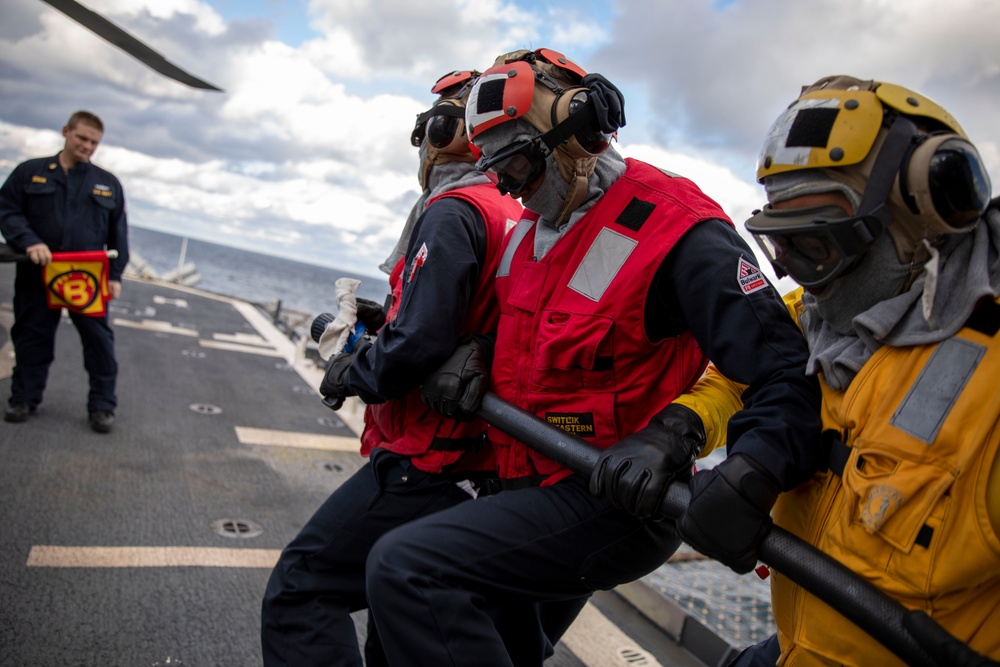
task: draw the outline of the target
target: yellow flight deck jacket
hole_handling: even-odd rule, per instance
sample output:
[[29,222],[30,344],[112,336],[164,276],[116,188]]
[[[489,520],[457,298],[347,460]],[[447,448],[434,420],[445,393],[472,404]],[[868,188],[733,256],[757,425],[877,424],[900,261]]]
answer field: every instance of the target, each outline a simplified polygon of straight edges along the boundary
[[[775,523],[829,555],[907,607],[927,611],[942,627],[980,653],[1000,660],[1000,401],[1000,299],[980,305],[962,331],[938,344],[879,348],[844,391],[836,391],[822,382],[824,434],[832,444],[831,468],[780,495],[772,513]],[[903,664],[896,656],[820,600],[774,570],[772,580],[772,602],[782,652],[778,667],[823,665],[882,666]],[[738,408],[743,386],[729,381],[711,367],[693,392],[677,400],[701,415],[708,437],[707,452],[724,442],[726,419]],[[797,322],[802,311],[801,288],[785,296],[785,302]]]

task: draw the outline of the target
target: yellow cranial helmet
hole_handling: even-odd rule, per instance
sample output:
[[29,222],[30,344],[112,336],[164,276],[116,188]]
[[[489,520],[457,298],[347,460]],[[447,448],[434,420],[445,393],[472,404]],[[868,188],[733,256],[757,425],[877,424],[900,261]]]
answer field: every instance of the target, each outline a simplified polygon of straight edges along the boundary
[[831,177],[864,186],[871,177],[875,159],[883,148],[891,126],[902,116],[916,125],[902,159],[897,166],[897,179],[891,193],[891,203],[909,218],[916,217],[938,232],[966,231],[981,215],[989,199],[990,183],[978,153],[959,124],[949,112],[929,98],[898,85],[843,76],[825,77],[804,89],[798,99],[789,106],[773,124],[758,159],[757,178],[761,183],[769,176],[790,171],[808,169],[829,169]]
[[839,168],[859,163],[868,156],[883,125],[884,108],[889,108],[907,116],[926,119],[963,138],[965,133],[955,119],[939,105],[923,95],[893,84],[859,80],[845,75],[825,78],[804,88],[798,99],[789,106],[773,124],[760,154],[757,167],[757,177],[761,182],[766,176],[793,170],[830,167]]
[[[861,198],[854,217],[865,222],[865,237],[876,237],[885,229],[892,235],[901,262],[914,262],[922,260],[922,241],[946,234],[967,232],[975,226],[989,203],[991,186],[983,161],[957,121],[943,107],[921,94],[898,85],[844,76],[831,76],[803,88],[801,94],[773,123],[759,156],[756,175],[761,184],[780,183],[784,174],[813,174],[847,186]],[[781,234],[780,216],[765,208],[748,227],[770,230],[771,235]],[[859,239],[858,252],[863,253],[873,240]]]

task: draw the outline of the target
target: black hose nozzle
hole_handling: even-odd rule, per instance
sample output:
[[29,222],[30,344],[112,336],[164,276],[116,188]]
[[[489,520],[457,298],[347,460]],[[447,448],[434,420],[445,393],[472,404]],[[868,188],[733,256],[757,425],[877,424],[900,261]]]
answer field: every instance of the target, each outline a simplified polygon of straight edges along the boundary
[[310,336],[314,342],[319,343],[320,339],[328,326],[335,318],[335,316],[329,313],[322,313],[315,317],[310,328]]

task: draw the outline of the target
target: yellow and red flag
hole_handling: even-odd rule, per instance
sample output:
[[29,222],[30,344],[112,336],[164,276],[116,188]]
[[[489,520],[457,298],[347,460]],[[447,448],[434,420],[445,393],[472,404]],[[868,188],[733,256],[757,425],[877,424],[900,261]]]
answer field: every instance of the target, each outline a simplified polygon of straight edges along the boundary
[[111,297],[108,282],[109,264],[107,252],[103,251],[60,252],[52,253],[52,261],[42,268],[49,309],[66,308],[73,312],[89,316],[101,317],[106,314],[106,302]]

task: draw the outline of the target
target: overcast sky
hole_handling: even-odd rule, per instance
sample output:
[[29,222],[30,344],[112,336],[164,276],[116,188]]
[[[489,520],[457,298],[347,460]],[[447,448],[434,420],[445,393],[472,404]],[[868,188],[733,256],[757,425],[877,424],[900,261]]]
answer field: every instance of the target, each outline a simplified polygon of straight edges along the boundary
[[548,0],[544,2],[477,0],[82,0],[84,4],[149,44],[169,60],[226,91],[197,91],[162,77],[39,0],[0,0],[0,179],[24,158],[55,154],[62,146],[61,128],[71,112],[82,107],[102,116],[107,130],[94,162],[115,172],[126,187],[130,224],[371,275],[390,251],[417,196],[417,154],[408,141],[414,117],[434,100],[429,89],[440,75],[454,69],[487,69],[499,53],[519,48],[550,47],[617,83],[626,96],[627,126],[619,132],[619,151],[692,178],[722,204],[739,226],[764,197],[753,176],[758,149],[772,121],[805,84],[834,73],[899,83],[937,100],[957,118],[982,153],[995,184],[1000,183],[1000,5],[996,0]]

